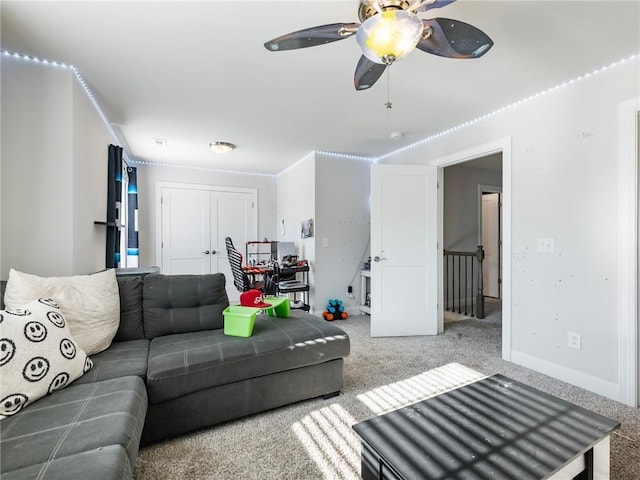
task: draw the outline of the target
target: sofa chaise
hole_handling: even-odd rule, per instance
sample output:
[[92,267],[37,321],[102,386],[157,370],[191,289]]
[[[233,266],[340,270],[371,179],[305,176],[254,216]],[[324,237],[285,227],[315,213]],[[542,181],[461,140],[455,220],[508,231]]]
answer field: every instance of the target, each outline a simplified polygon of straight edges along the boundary
[[59,479],[90,478],[94,480],[131,478],[139,446],[180,434],[310,398],[338,395],[343,385],[343,358],[350,353],[349,338],[343,330],[305,312],[297,311],[287,318],[258,314],[251,338],[227,336],[223,333],[224,311],[229,305],[223,274],[166,276],[159,274],[117,276],[120,299],[120,325],[110,348],[90,357],[94,366],[71,385],[39,400],[0,422],[0,471],[3,479]]

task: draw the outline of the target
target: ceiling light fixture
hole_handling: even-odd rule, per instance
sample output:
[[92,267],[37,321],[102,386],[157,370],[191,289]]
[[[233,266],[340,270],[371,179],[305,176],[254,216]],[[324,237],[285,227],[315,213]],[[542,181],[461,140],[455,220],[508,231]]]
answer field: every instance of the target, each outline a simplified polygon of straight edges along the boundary
[[222,154],[223,153],[228,153],[235,149],[236,147],[237,146],[233,144],[228,142],[215,141],[217,142],[213,142],[209,143],[209,147],[213,152]]
[[365,56],[374,63],[388,65],[405,57],[415,48],[421,38],[424,28],[422,20],[414,13],[404,10],[390,8],[367,19],[358,29],[356,36],[356,40]]

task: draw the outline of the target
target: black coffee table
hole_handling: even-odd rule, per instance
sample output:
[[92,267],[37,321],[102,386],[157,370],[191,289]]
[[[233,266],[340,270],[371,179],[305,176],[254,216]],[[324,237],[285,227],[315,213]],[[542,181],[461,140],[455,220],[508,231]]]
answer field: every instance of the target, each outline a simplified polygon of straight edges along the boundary
[[354,429],[362,441],[362,479],[519,479],[571,479],[575,477],[590,479],[609,479],[609,435],[620,426],[619,422],[587,410],[500,375],[495,375],[354,425]]

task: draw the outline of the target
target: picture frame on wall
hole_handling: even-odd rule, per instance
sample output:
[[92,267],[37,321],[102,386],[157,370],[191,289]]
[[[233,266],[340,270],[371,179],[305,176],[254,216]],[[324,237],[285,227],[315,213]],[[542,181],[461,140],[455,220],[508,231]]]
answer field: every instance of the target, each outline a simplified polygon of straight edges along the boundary
[[302,221],[301,224],[301,238],[310,238],[314,236],[314,234],[313,219],[307,219],[309,220]]

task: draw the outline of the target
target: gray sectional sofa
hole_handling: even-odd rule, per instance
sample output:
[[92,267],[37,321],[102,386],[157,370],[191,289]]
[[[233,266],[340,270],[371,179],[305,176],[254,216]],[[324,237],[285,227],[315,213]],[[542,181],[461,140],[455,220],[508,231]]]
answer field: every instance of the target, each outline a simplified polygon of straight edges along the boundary
[[132,477],[139,445],[148,443],[309,398],[338,394],[343,385],[343,358],[350,353],[349,338],[342,329],[304,312],[296,311],[287,319],[258,314],[252,336],[247,338],[227,336],[223,333],[223,311],[228,305],[224,274],[171,276],[152,274],[118,276],[121,308],[119,329],[110,348],[91,357],[95,366],[68,387],[33,403],[17,414],[0,422],[0,471],[3,479],[126,479]]

